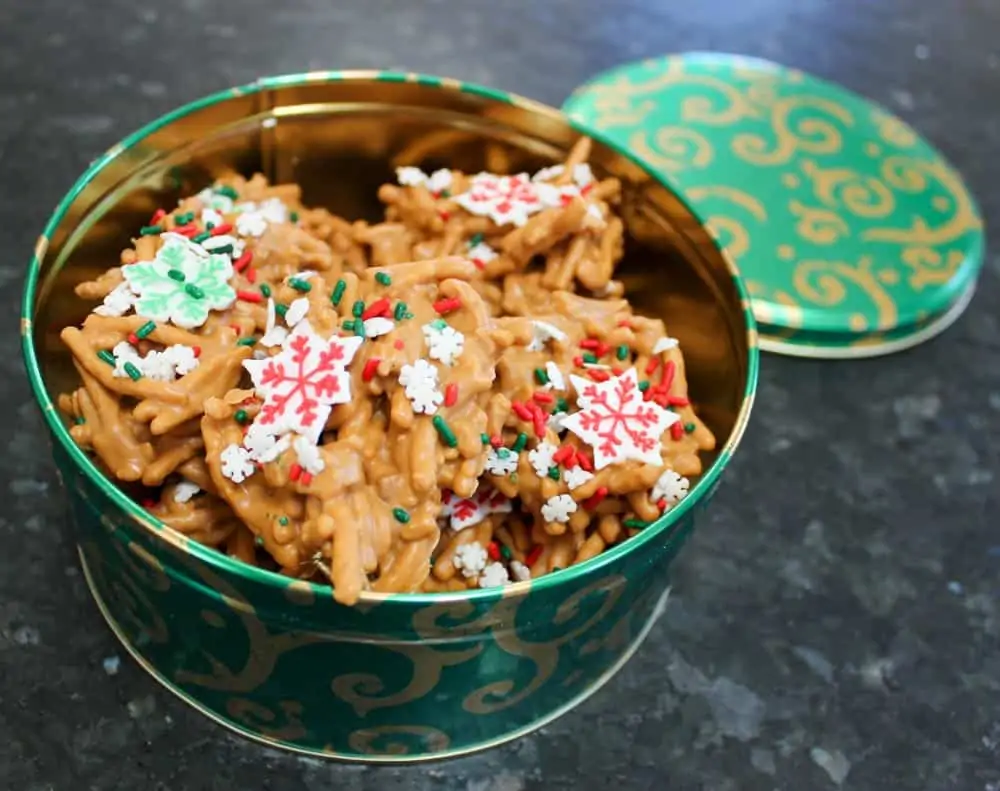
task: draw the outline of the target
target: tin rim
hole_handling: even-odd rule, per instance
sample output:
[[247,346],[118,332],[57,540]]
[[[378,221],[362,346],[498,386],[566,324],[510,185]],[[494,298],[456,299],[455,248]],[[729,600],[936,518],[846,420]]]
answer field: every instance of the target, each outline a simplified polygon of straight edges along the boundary
[[885,356],[915,347],[935,338],[954,324],[964,313],[975,295],[978,282],[972,281],[947,310],[929,322],[907,334],[893,339],[868,343],[864,341],[864,336],[859,336],[857,346],[826,346],[783,337],[779,334],[769,335],[772,326],[759,324],[759,346],[762,351],[803,358],[839,360],[846,359],[864,359]]
[[[244,563],[186,537],[148,513],[117,486],[72,439],[45,386],[34,341],[33,322],[41,266],[51,238],[75,199],[109,163],[167,125],[196,111],[242,96],[278,88],[330,82],[410,82],[458,93],[467,93],[521,108],[565,124],[623,156],[676,197],[700,223],[703,219],[669,184],[625,148],[556,109],[527,98],[472,83],[422,74],[372,70],[350,70],[342,71],[320,71],[267,77],[197,99],[151,121],[97,157],[71,187],[47,222],[35,246],[29,265],[23,292],[20,328],[23,354],[30,384],[50,432],[82,473],[132,519],[159,540],[163,540],[208,565],[268,587],[285,588],[289,579],[272,571]],[[711,242],[723,260],[739,295],[747,342],[746,381],[741,405],[729,437],[715,460],[684,499],[638,535],[582,563],[530,580],[504,586],[503,596],[514,596],[534,589],[544,590],[589,574],[650,543],[687,514],[715,485],[743,437],[752,409],[759,369],[759,347],[756,321],[752,312],[749,293],[733,260],[712,237]],[[460,592],[380,593],[363,591],[358,601],[421,605],[495,598],[497,590],[479,589]],[[314,594],[329,596],[332,585],[308,582]]]

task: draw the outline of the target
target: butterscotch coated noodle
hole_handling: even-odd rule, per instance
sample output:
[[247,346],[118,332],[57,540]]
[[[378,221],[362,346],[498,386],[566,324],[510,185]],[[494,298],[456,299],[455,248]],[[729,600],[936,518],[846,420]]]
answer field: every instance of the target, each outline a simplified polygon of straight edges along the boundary
[[331,582],[338,601],[353,604],[363,592],[454,591],[521,581],[589,560],[645,528],[684,497],[716,440],[690,404],[682,352],[660,321],[634,314],[613,274],[623,252],[624,224],[616,213],[621,185],[614,179],[596,180],[587,164],[590,142],[583,139],[562,164],[529,176],[397,168],[398,183],[383,185],[384,223],[353,222],[303,205],[295,185],[272,186],[262,177],[227,177],[168,211],[157,211],[109,271],[77,288],[79,298],[99,302],[82,325],[61,332],[81,378],[79,388],[59,398],[74,439],[153,514],[174,529],[235,558],[297,578]]

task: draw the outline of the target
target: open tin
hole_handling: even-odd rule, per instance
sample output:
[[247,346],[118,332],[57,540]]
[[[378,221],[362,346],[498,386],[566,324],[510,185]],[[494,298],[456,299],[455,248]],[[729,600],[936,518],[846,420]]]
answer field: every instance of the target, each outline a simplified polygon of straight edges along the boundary
[[685,348],[690,392],[721,445],[687,498],[638,536],[587,562],[530,582],[457,594],[364,594],[356,607],[339,606],[326,586],[298,581],[241,563],[183,536],[156,520],[115,486],[73,442],[53,398],[76,383],[76,375],[57,333],[90,311],[73,293],[74,285],[106,269],[137,227],[157,208],[197,191],[225,169],[263,173],[274,182],[298,181],[306,202],[349,218],[377,219],[381,213],[375,193],[399,165],[481,171],[502,162],[515,173],[559,162],[583,131],[550,108],[507,94],[438,78],[379,72],[324,72],[265,79],[188,105],[138,131],[98,159],[71,189],[40,236],[29,270],[23,303],[22,336],[29,377],[52,436],[53,454],[69,496],[84,573],[102,614],[132,656],[165,687],[221,724],[249,738],[302,753],[358,761],[417,761],[457,755],[505,742],[543,725],[593,694],[631,656],[661,613],[669,591],[668,568],[715,490],[747,424],[757,376],[756,334],[746,292],[731,262],[684,204],[630,155],[596,135],[592,163],[596,172],[621,178],[628,244],[619,272],[631,301],[643,313],[668,316],[669,331]]

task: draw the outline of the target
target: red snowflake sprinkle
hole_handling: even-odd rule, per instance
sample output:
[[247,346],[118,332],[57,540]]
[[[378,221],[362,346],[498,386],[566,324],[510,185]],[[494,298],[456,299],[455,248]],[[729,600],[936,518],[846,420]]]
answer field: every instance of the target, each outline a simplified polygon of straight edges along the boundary
[[563,425],[594,449],[594,466],[599,470],[611,464],[632,460],[661,465],[660,440],[665,430],[680,420],[678,416],[654,403],[644,402],[638,386],[638,377],[633,367],[620,376],[611,378],[602,383],[592,383],[571,374],[571,379],[578,395],[580,410],[564,419]]
[[255,422],[274,435],[292,431],[317,441],[332,407],[350,400],[350,379],[346,369],[364,339],[357,337],[335,337],[325,340],[316,334],[307,320],[301,320],[285,340],[280,354],[263,360],[248,360],[243,363],[264,403]]

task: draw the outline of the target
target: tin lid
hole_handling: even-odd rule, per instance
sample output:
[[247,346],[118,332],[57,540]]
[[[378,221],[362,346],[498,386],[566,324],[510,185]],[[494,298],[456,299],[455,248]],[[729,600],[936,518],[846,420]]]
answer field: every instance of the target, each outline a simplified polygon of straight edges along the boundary
[[625,146],[666,179],[689,203],[734,258],[746,280],[761,333],[761,348],[811,357],[860,357],[884,354],[917,344],[943,330],[962,313],[972,296],[983,258],[983,228],[976,203],[959,175],[933,147],[887,110],[834,84],[767,61],[723,54],[685,53],[629,64],[601,74],[576,90],[563,107],[574,119]]

